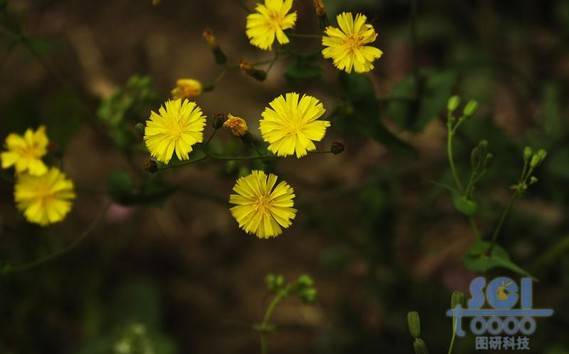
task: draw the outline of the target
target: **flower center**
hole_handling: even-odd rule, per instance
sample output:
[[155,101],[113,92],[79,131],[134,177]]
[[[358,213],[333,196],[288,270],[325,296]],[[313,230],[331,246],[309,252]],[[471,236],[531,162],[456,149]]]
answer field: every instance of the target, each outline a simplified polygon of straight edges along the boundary
[[269,22],[272,28],[276,30],[280,29],[282,26],[283,17],[277,12],[273,11],[271,11],[268,16]]
[[360,36],[354,35],[350,35],[352,36],[347,37],[345,43],[346,46],[352,51],[354,51],[360,49],[362,42],[362,38],[361,40]]
[[258,212],[263,213],[268,213],[268,212],[270,208],[270,199],[268,196],[264,195],[258,198],[256,203],[255,206]]

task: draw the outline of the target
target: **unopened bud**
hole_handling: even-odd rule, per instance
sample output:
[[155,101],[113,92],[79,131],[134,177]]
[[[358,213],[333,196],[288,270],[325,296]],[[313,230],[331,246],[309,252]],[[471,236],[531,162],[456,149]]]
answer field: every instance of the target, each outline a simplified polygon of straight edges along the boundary
[[417,338],[419,338],[421,334],[420,317],[418,313],[419,312],[414,311],[413,312],[409,312],[407,316],[407,322],[409,331],[412,337]]
[[425,342],[420,338],[416,338],[413,344],[415,354],[429,354],[428,349]]
[[243,137],[248,131],[248,127],[246,121],[242,118],[229,114],[228,113],[227,118],[223,124],[223,127],[230,130],[233,135],[239,137]]
[[343,143],[338,141],[334,141],[331,145],[331,146],[330,150],[332,154],[337,155],[342,153],[345,149],[345,147]]
[[317,295],[317,290],[314,288],[308,288],[304,290],[299,294],[302,301],[306,303],[314,303],[316,299]]
[[466,306],[465,305],[465,294],[459,291],[453,291],[452,295],[451,296],[451,308],[454,308],[460,305],[462,307]]
[[457,109],[460,103],[460,97],[456,95],[449,97],[449,99],[447,105],[447,110],[452,113],[453,112]]
[[244,73],[252,77],[258,81],[263,81],[267,78],[267,74],[265,71],[254,68],[254,66],[248,62],[244,60],[241,60],[240,65],[240,70]]
[[266,276],[265,280],[267,287],[268,290],[272,292],[276,292],[277,291],[283,287],[285,283],[284,277],[282,275],[278,275],[274,274],[271,273]]
[[541,149],[535,153],[532,157],[530,163],[530,167],[533,168],[537,167],[545,158],[547,154],[545,150],[543,149]]
[[523,155],[524,161],[529,161],[533,154],[533,151],[531,147],[527,146],[524,148]]
[[223,127],[225,122],[227,119],[227,115],[223,113],[218,113],[214,116],[213,123],[213,128],[217,130]]
[[223,51],[222,51],[212,30],[206,27],[202,33],[202,35],[209,47],[213,54],[216,64],[223,65],[227,63],[227,57]]
[[148,172],[150,173],[154,173],[158,171],[158,167],[156,161],[151,158],[149,158],[145,160],[144,165],[144,169]]
[[474,100],[470,100],[466,105],[463,111],[464,116],[471,116],[476,112],[478,107],[478,103]]
[[329,24],[328,18],[323,0],[313,0],[313,4],[315,9],[315,12],[317,16],[319,21],[319,25],[320,29],[325,30],[325,29]]
[[325,6],[323,2],[323,0],[313,0],[313,3],[315,10],[317,17],[326,16],[326,11]]
[[203,87],[200,81],[194,79],[186,78],[176,80],[176,87],[170,91],[173,97],[173,98],[180,99],[190,99],[198,96],[203,92]]
[[529,182],[530,185],[532,185],[538,182],[538,178],[534,176],[531,176]]
[[298,278],[297,283],[299,287],[304,287],[302,288],[311,287],[314,285],[314,281],[313,280],[309,275],[303,274]]

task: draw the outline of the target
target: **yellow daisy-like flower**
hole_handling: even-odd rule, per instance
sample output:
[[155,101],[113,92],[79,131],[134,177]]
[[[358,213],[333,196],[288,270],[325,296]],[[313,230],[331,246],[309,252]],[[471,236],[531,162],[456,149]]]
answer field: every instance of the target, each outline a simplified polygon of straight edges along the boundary
[[188,98],[188,99],[199,96],[202,93],[203,87],[200,81],[193,79],[185,78],[187,79],[180,79],[176,81],[176,87],[173,89],[171,91],[172,96],[179,99]]
[[167,101],[164,106],[160,107],[159,113],[151,112],[151,116],[146,122],[144,137],[145,143],[152,156],[159,161],[167,164],[171,160],[174,150],[179,160],[187,160],[194,144],[198,143],[203,141],[203,132],[206,121],[201,109],[193,102],[186,100],[177,99]]
[[308,151],[312,151],[317,148],[313,142],[322,140],[325,134],[326,130],[330,125],[330,121],[318,120],[325,112],[323,105],[318,99],[308,95],[303,95],[301,98],[298,93],[287,93],[285,97],[282,95],[274,99],[264,111],[260,123],[260,128],[261,134],[264,140],[269,143],[268,149],[272,152],[279,156],[286,156],[296,154],[297,158],[307,155]]
[[39,175],[44,174],[48,169],[41,159],[46,154],[49,141],[44,126],[40,126],[35,132],[31,129],[27,129],[25,133],[21,136],[13,133],[8,135],[5,141],[5,146],[7,151],[1,153],[0,157],[2,161],[2,168],[9,168],[14,166],[17,173],[27,172],[33,175]]
[[292,6],[293,0],[265,0],[264,4],[257,4],[256,8],[256,12],[247,16],[246,30],[246,34],[250,40],[251,44],[263,50],[270,50],[276,38],[280,44],[285,44],[289,42],[288,36],[283,31],[294,27],[297,17],[296,12],[288,13]]
[[62,221],[69,212],[72,205],[72,201],[75,197],[73,182],[67,178],[58,168],[50,168],[46,173],[40,176],[36,176],[29,174],[18,175],[15,186],[15,199],[17,206],[24,214],[28,221],[43,226]]
[[233,216],[239,224],[239,227],[249,234],[254,234],[260,238],[269,238],[277,236],[282,233],[282,228],[288,228],[291,224],[296,215],[297,210],[293,208],[294,204],[293,200],[295,196],[293,188],[283,180],[277,185],[277,176],[273,174],[268,175],[262,171],[253,171],[250,175],[238,179],[232,190],[238,194],[231,194],[229,202],[236,205],[230,209]]
[[375,30],[372,25],[366,23],[367,17],[362,14],[357,14],[354,21],[352,13],[344,13],[337,15],[337,22],[340,28],[329,26],[325,29],[325,35],[322,39],[322,44],[326,47],[322,51],[324,58],[332,58],[334,64],[338,69],[343,70],[349,73],[354,69],[356,73],[362,73],[370,71],[374,68],[373,61],[381,57],[383,53],[380,49],[365,44],[373,43],[377,37]]

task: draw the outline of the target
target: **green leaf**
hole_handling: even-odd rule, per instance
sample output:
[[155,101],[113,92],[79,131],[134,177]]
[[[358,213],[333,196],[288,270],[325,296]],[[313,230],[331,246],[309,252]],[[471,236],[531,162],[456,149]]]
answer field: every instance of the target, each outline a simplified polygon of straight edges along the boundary
[[415,155],[416,152],[414,148],[389,130],[380,119],[380,112],[374,88],[372,83],[368,77],[364,75],[341,73],[340,80],[344,93],[347,104],[338,108],[332,116],[335,118],[334,125],[339,129],[349,133],[366,136],[375,140],[400,153]]
[[486,241],[477,241],[471,248],[464,258],[465,267],[470,270],[475,272],[484,273],[492,269],[498,268],[507,269],[520,275],[534,277],[529,273],[514,263],[505,249],[498,245],[494,245],[490,253],[491,243]]
[[452,200],[453,200],[453,204],[456,209],[463,214],[467,216],[471,216],[475,215],[478,209],[477,203],[469,199],[465,196],[458,193],[453,193]]
[[[453,71],[423,71],[421,76],[426,79],[423,83],[422,92],[420,101],[413,101],[394,99],[388,103],[387,114],[403,129],[419,132],[423,130],[427,124],[438,117],[446,108],[449,96],[451,96],[453,87],[456,81],[456,73]],[[392,91],[390,97],[408,97],[412,98],[415,94],[415,82],[414,77],[409,76],[398,84]]]
[[295,60],[289,65],[285,74],[286,79],[292,84],[295,85],[301,84],[308,81],[319,80],[322,76],[322,69],[319,63],[321,58],[319,52],[315,53],[307,54],[300,54],[295,56]]

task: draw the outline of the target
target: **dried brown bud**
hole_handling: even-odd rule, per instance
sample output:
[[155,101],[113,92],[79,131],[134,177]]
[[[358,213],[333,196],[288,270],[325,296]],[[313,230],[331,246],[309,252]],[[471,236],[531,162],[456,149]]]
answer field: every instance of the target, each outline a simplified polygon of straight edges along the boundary
[[337,155],[342,153],[345,149],[345,147],[343,143],[338,141],[336,141],[332,143],[330,150],[332,154]]

